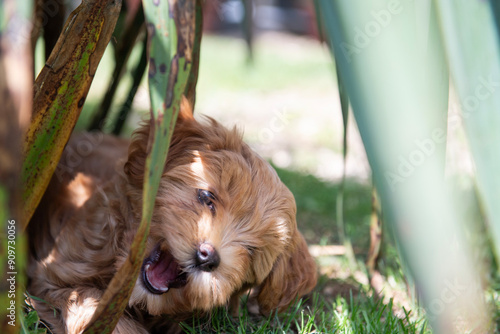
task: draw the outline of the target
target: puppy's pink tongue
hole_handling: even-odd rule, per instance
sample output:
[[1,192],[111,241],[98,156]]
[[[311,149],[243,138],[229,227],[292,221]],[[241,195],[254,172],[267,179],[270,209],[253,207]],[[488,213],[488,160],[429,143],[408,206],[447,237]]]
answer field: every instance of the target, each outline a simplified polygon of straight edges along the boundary
[[147,278],[152,287],[160,291],[166,292],[169,288],[168,283],[176,278],[178,273],[178,267],[177,263],[173,259],[173,257],[168,254],[161,252],[160,258],[155,262],[146,265],[145,269]]
[[156,249],[151,254],[149,258],[145,260],[143,267],[143,279],[146,286],[152,293],[159,294],[165,293],[171,288],[177,288],[185,285],[186,281],[185,275],[182,275],[178,264],[170,253]]

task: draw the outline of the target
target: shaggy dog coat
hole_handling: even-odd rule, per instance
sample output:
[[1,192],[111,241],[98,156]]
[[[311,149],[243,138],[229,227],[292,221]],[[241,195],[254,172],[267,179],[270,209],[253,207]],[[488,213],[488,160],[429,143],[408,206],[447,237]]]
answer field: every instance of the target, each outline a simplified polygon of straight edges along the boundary
[[[296,224],[296,207],[293,195],[280,180],[273,168],[246,145],[237,130],[228,130],[212,119],[200,122],[194,119],[188,104],[184,99],[174,132],[158,191],[144,261],[129,302],[129,307],[118,323],[114,333],[147,333],[154,322],[144,320],[166,315],[181,318],[197,312],[205,312],[222,305],[238,305],[238,297],[250,288],[262,314],[284,309],[297,298],[311,291],[316,283],[316,265]],[[28,228],[31,250],[28,293],[44,300],[34,302],[39,315],[55,333],[81,333],[88,324],[110,280],[125,260],[141,218],[143,177],[151,127],[148,123],[142,125],[133,136],[131,142],[100,134],[79,134],[70,140],[44,197]]]

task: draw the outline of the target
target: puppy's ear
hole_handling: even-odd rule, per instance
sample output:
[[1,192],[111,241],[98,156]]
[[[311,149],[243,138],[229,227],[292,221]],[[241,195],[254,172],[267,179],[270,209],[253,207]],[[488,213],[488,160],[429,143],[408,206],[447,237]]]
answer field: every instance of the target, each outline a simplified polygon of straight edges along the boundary
[[261,313],[268,314],[273,310],[284,311],[295,299],[308,293],[313,289],[317,282],[317,268],[314,260],[308,250],[306,242],[300,232],[296,230],[292,240],[291,251],[281,255],[274,264],[270,273],[263,282],[258,291],[257,300]]
[[183,95],[180,104],[180,108],[177,120],[177,122],[194,121],[193,111],[193,107],[187,98]]
[[[146,159],[149,145],[152,122],[153,121],[149,120],[143,123],[133,134],[131,143],[129,147],[128,159],[124,167],[125,174],[128,176],[130,182],[138,186],[142,185]],[[171,142],[171,149],[173,144],[177,142],[176,135],[179,131],[179,129],[186,126],[186,124],[196,123],[193,114],[192,107],[187,99],[183,95],[179,107],[179,112]]]

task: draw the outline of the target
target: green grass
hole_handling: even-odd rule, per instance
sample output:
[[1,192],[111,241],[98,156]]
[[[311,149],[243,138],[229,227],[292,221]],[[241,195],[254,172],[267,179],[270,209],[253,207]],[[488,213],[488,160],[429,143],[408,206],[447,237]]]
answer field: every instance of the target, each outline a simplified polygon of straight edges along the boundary
[[32,310],[27,313],[23,319],[21,319],[22,323],[22,326],[21,333],[23,333],[40,334],[47,333],[47,330],[41,322],[39,317],[36,311]]
[[20,317],[21,323],[21,328],[20,333],[25,334],[43,334],[48,332],[46,327],[39,317],[36,311],[28,302],[28,297],[31,298],[42,301],[42,300],[30,295],[27,292],[25,295],[27,299],[25,300],[24,311],[23,317]]
[[[280,168],[274,166],[283,182],[293,192],[297,205],[297,220],[299,227],[309,244],[337,244],[341,241],[338,238],[337,225],[335,221],[336,213],[336,198],[341,184],[322,181],[315,176]],[[347,234],[356,245],[360,245],[362,252],[366,252],[369,244],[369,229],[371,209],[371,187],[354,179],[347,179],[345,185],[344,214]]]
[[406,311],[404,316],[400,318],[394,315],[391,310],[393,305],[392,300],[385,304],[379,299],[369,298],[364,295],[354,296],[352,291],[347,298],[339,296],[333,301],[327,301],[318,294],[314,294],[311,300],[305,301],[301,300],[294,304],[285,312],[281,314],[272,314],[266,317],[250,314],[246,308],[241,309],[239,318],[232,318],[225,308],[218,308],[208,317],[194,319],[180,323],[185,332],[191,334],[198,333],[202,334],[223,333],[310,333],[344,333],[348,334],[367,333],[431,333],[422,317],[414,317],[411,311]]
[[[329,57],[324,57],[325,53],[321,48],[310,48],[298,46],[283,50],[278,43],[273,47],[261,47],[259,40],[256,41],[253,64],[246,63],[247,51],[245,41],[231,38],[223,38],[219,36],[205,35],[202,40],[200,75],[200,86],[201,94],[206,89],[205,85],[215,87],[220,90],[231,91],[247,91],[270,92],[290,87],[299,88],[317,87],[322,85],[328,88],[333,80],[333,66]],[[314,40],[308,43],[315,44]],[[205,67],[204,64],[211,64]],[[288,57],[283,57],[284,53]]]

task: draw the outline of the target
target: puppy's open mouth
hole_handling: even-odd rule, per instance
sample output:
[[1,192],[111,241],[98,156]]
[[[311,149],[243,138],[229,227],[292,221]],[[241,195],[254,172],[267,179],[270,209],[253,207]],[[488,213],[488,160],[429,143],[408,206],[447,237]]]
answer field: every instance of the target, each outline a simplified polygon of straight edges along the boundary
[[145,286],[151,293],[158,294],[166,293],[170,288],[179,288],[185,286],[187,282],[187,274],[182,271],[179,265],[171,254],[167,251],[161,249],[158,244],[144,261],[142,267],[142,279]]

